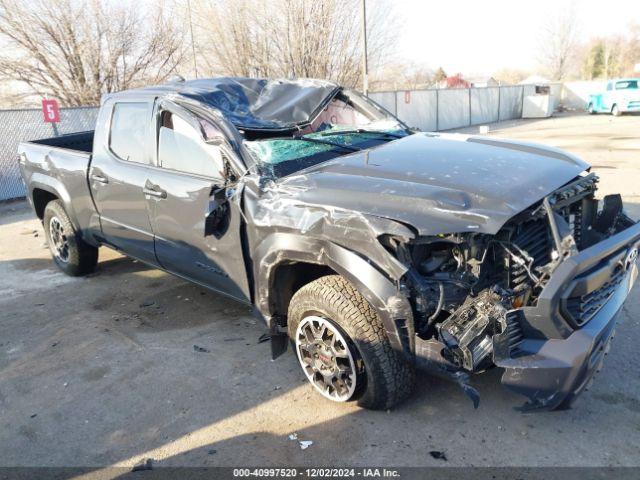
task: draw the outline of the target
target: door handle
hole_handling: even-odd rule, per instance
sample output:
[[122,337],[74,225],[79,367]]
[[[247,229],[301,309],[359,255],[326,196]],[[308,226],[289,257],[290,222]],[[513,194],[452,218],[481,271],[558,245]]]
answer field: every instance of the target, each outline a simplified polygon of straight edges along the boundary
[[167,196],[167,192],[156,185],[154,186],[145,186],[143,189],[143,193],[146,195],[153,196],[153,197],[165,199]]
[[105,176],[98,174],[92,174],[91,177],[91,179],[95,181],[103,184],[107,184],[108,182],[108,178]]

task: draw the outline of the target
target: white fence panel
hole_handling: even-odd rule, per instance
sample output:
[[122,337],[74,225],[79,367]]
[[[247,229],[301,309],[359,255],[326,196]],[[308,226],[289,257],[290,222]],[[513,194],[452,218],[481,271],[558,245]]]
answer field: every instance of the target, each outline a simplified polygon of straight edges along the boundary
[[500,87],[489,87],[487,88],[481,88],[471,89],[471,124],[475,125],[494,122],[497,122],[499,118],[499,113]]
[[522,116],[523,88],[522,86],[502,86],[500,94],[500,114],[499,121],[521,118]]
[[445,130],[468,126],[470,125],[470,96],[469,89],[443,89],[438,92],[439,101],[438,104],[438,130]]
[[438,128],[437,124],[438,94],[437,90],[418,90],[414,91],[400,91],[396,93],[397,116],[410,127],[416,127],[423,131],[434,131]]
[[368,94],[370,98],[377,103],[393,114],[397,116],[396,107],[396,91],[389,91],[387,92],[376,92]]

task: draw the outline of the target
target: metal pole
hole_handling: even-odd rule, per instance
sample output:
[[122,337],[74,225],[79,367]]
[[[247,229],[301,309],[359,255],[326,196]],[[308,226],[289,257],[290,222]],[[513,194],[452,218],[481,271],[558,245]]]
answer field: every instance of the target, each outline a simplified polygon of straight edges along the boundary
[[437,89],[435,90],[436,94],[436,131],[439,131],[439,89]]
[[397,116],[398,116],[398,91],[396,90],[394,90],[394,115]]
[[191,11],[190,0],[187,0],[188,11],[190,31],[191,42],[193,59],[194,68],[194,72],[195,78],[198,78],[197,63],[195,48],[193,31],[192,16]]
[[361,0],[362,22],[362,28],[363,50],[363,62],[362,66],[363,70],[363,93],[366,97],[368,94],[368,60],[367,39],[366,16],[366,0]]
[[472,99],[471,84],[469,87],[469,92],[468,96],[469,102],[469,126],[473,125],[472,124]]

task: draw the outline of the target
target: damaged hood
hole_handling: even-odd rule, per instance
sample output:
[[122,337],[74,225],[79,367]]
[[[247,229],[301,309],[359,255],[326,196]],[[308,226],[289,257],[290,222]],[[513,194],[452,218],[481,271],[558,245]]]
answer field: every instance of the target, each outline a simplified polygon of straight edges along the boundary
[[355,153],[326,162],[279,180],[273,186],[279,199],[290,205],[301,204],[392,219],[411,225],[422,235],[433,235],[443,233],[477,232],[495,234],[509,219],[576,177],[588,167],[587,163],[570,154],[557,149],[534,144],[455,134],[419,133],[369,150]]

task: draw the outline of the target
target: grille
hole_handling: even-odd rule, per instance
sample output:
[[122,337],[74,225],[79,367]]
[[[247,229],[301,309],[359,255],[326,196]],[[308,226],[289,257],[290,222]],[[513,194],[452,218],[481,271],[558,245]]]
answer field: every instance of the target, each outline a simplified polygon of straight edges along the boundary
[[509,346],[509,351],[512,356],[517,353],[522,342],[524,338],[521,326],[517,318],[517,312],[508,312],[506,316],[506,320],[507,342]]
[[582,326],[588,322],[602,308],[615,292],[616,287],[620,284],[624,277],[624,269],[618,268],[610,280],[597,289],[584,295],[576,297],[571,297],[566,300],[566,311],[571,317],[576,326]]
[[[522,225],[511,241],[521,249],[527,252],[528,255],[533,258],[532,271],[537,267],[543,266],[551,260],[550,256],[552,248],[550,230],[546,218],[528,222]],[[529,277],[524,266],[510,260],[510,279],[509,284],[511,289],[518,293],[528,289]]]

